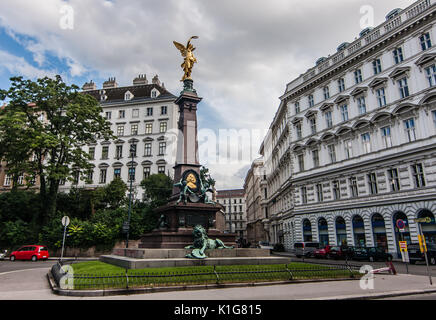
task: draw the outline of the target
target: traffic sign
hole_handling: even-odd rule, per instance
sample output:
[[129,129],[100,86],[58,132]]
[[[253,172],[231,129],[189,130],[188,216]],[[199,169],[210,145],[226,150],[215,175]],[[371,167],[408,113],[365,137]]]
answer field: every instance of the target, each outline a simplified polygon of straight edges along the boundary
[[396,221],[396,225],[400,232],[404,232],[405,230],[405,222],[403,220],[399,219]]
[[64,216],[62,219],[62,224],[64,227],[68,226],[70,222],[70,218],[68,216]]
[[407,241],[399,241],[399,245],[401,253],[402,252],[406,252],[408,251],[407,248]]
[[427,252],[427,248],[425,239],[424,235],[422,235],[418,234],[418,238],[420,249],[421,252],[423,253]]

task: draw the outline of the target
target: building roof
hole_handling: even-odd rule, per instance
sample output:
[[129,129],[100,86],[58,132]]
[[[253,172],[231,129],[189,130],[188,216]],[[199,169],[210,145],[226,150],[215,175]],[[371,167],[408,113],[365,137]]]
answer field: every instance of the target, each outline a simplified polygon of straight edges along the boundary
[[[135,85],[122,87],[108,88],[92,90],[83,91],[84,93],[89,94],[102,103],[125,102],[125,94],[128,90],[133,96],[133,99],[127,101],[132,102],[147,99],[153,100],[160,99],[174,99],[178,98],[158,84],[148,84],[144,85]],[[159,92],[159,96],[156,98],[151,98],[151,93],[154,88]],[[106,97],[105,101],[100,100],[102,95],[105,95]]]

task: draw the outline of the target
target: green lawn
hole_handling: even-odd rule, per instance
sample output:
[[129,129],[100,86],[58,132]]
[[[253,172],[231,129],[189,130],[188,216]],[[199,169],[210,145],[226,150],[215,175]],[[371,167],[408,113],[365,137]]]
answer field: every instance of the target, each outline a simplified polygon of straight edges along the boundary
[[[154,287],[184,285],[207,284],[239,282],[255,282],[289,280],[351,278],[350,270],[333,268],[329,266],[296,262],[285,265],[250,265],[228,266],[214,266],[177,267],[135,269],[127,270],[127,277],[125,269],[109,264],[98,261],[91,261],[72,264],[74,272],[74,289],[95,289],[126,288],[128,280],[128,287]],[[355,269],[352,273],[356,278],[361,276]]]

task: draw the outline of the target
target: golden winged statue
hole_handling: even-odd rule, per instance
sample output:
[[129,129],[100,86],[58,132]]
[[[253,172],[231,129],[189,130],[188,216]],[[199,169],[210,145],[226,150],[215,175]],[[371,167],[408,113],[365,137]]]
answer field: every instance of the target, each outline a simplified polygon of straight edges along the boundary
[[181,81],[187,80],[192,80],[191,75],[192,70],[193,66],[197,61],[194,55],[193,54],[194,49],[195,51],[195,47],[190,43],[192,39],[198,39],[198,36],[192,36],[188,41],[186,47],[178,42],[174,41],[173,42],[176,47],[181,53],[184,58],[185,58],[183,64],[182,62],[181,66],[184,72],[184,75]]

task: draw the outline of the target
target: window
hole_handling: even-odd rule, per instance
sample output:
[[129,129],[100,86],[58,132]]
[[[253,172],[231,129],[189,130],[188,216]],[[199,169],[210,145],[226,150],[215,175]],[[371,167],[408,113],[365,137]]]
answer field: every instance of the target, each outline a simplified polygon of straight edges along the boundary
[[334,200],[339,200],[340,198],[340,188],[339,181],[336,180],[332,182],[333,196]]
[[106,183],[107,169],[100,169],[100,178],[99,183],[102,184]]
[[404,59],[403,56],[402,48],[400,47],[398,48],[397,48],[393,51],[393,55],[395,63],[395,64],[399,64],[399,63],[403,62]]
[[154,98],[158,97],[157,96],[157,92],[156,91],[152,91],[151,93],[151,97]]
[[91,160],[95,160],[95,147],[89,147],[89,151],[88,153]]
[[143,175],[144,173],[143,179],[145,179],[149,177],[151,173],[151,168],[149,167],[144,167]]
[[76,170],[75,170],[72,175],[73,181],[71,182],[75,185],[77,185],[79,183],[80,171]]
[[384,88],[380,88],[376,90],[376,96],[378,103],[379,107],[382,107],[386,105],[386,99],[385,90]]
[[329,146],[328,144],[328,150],[330,161],[330,163],[332,163],[336,162],[336,157],[335,146],[334,144],[330,144]]
[[102,159],[108,159],[109,149],[109,147],[107,146],[103,146],[102,149]]
[[317,149],[313,149],[315,150],[312,150],[312,152],[313,166],[316,167],[314,168],[319,167],[319,151]]
[[114,178],[121,178],[121,168],[115,168],[114,171]]
[[323,191],[322,184],[317,184],[316,187],[317,198],[318,202],[322,202],[324,200],[323,195]]
[[309,107],[313,107],[314,105],[314,99],[313,95],[309,95],[308,97]]
[[366,108],[365,97],[359,97],[357,98],[357,102],[359,113],[360,115],[361,113],[361,115],[366,113]]
[[153,116],[153,108],[152,107],[148,107],[146,110],[146,116]]
[[138,133],[138,125],[136,124],[132,124],[131,127],[131,135],[137,135]]
[[128,181],[135,181],[136,172],[136,168],[132,167],[134,168],[129,168],[128,171]]
[[307,188],[305,187],[301,187],[301,193],[302,203],[305,204],[307,203]]
[[350,159],[353,155],[352,148],[352,140],[350,139],[346,139],[348,140],[344,140],[344,149],[345,157],[346,159]]
[[161,174],[165,174],[165,166],[158,166],[158,173]]
[[426,186],[424,175],[423,168],[422,164],[418,163],[418,164],[411,165],[414,182],[416,188],[421,188]]
[[388,148],[392,147],[391,131],[391,127],[389,126],[387,126],[380,129],[381,130],[381,134],[384,148]]
[[428,32],[420,36],[420,41],[422,50],[424,51],[430,48],[432,45],[430,37],[430,35]]
[[358,197],[358,193],[357,178],[355,177],[350,177],[349,181],[350,187],[350,193],[352,198],[354,198]]
[[313,117],[309,119],[310,123],[311,129],[312,134],[316,134],[317,130],[316,125],[316,119],[317,118]]
[[416,140],[415,123],[413,118],[409,118],[411,119],[404,120],[404,124],[406,136],[408,140],[408,142],[411,142]]
[[133,97],[132,96],[130,92],[126,92],[125,95],[125,100],[129,100]]
[[399,88],[401,98],[404,98],[409,96],[409,90],[407,81],[407,77],[406,79],[405,77],[397,81]]
[[329,87],[327,86],[323,88],[324,99],[326,100],[330,98]]
[[159,145],[159,155],[165,155],[166,151],[166,142],[160,142]]
[[149,122],[145,124],[145,134],[152,134],[153,123]]
[[297,139],[301,139],[302,137],[302,132],[301,123],[297,123],[295,126],[297,135]]
[[160,122],[160,133],[165,133],[167,130],[167,122]]
[[131,144],[130,146],[129,153],[129,157],[136,157],[137,155],[137,145],[135,144]]
[[119,118],[121,119],[125,118],[125,110],[120,110],[119,113]]
[[345,82],[343,78],[340,78],[338,81],[338,88],[339,92],[341,92],[345,91]]
[[340,106],[341,115],[342,119],[342,121],[348,121],[349,117],[348,116],[348,107],[345,103],[345,105]]
[[4,186],[9,186],[11,185],[12,177],[10,174],[6,174],[5,177],[4,182]]
[[144,154],[144,156],[151,156],[152,154],[152,144],[150,143],[145,143]]
[[123,148],[123,146],[121,145],[117,145],[116,148],[116,159],[118,159],[122,158]]
[[134,118],[138,118],[139,116],[139,109],[133,109],[132,112],[132,117]]
[[111,112],[105,112],[105,119],[109,119],[107,120],[111,119]]
[[161,106],[161,115],[167,115],[167,106]]
[[360,83],[363,81],[362,77],[362,73],[360,69],[359,69],[355,71],[354,72],[355,83],[357,84]]
[[389,183],[391,187],[391,191],[399,191],[400,189],[400,182],[398,173],[398,169],[394,168],[388,170],[388,175]]
[[381,64],[381,60],[379,59],[375,59],[372,64],[373,66],[374,75],[376,75],[382,71]]
[[124,134],[124,127],[123,125],[119,125],[118,127],[117,125],[117,136],[123,136]]
[[299,171],[304,171],[304,158],[303,154],[299,154],[298,157]]
[[371,195],[374,195],[378,193],[378,189],[377,182],[376,174],[374,173],[370,173],[367,175],[368,179],[369,191]]
[[436,111],[432,111],[433,121],[435,128],[436,126]]
[[331,111],[327,111],[326,113],[325,111],[325,116],[327,128],[331,128],[333,126],[332,121],[332,113]]
[[369,153],[371,152],[371,148],[370,133],[365,133],[361,135],[363,148],[363,152],[365,153]]
[[297,115],[300,111],[300,106],[299,102],[296,102],[295,105],[295,112]]
[[426,74],[427,80],[428,78],[429,86],[431,87],[436,85],[436,65],[433,65],[426,68],[425,67]]

